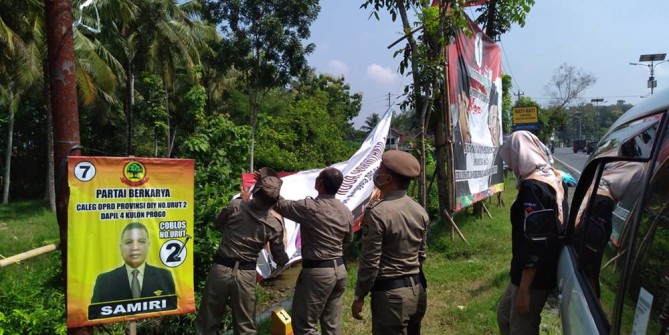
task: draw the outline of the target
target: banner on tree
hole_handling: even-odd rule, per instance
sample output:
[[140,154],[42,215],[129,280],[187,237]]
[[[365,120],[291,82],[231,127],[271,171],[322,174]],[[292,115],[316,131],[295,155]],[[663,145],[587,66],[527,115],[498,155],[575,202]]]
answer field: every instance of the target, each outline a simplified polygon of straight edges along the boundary
[[501,49],[474,24],[470,19],[469,26],[472,33],[469,37],[461,31],[448,47],[449,66],[448,71],[450,110],[452,114],[453,140],[454,194],[453,210],[458,211],[472,204],[503,190],[503,166],[501,158],[498,154],[502,139],[502,110]]

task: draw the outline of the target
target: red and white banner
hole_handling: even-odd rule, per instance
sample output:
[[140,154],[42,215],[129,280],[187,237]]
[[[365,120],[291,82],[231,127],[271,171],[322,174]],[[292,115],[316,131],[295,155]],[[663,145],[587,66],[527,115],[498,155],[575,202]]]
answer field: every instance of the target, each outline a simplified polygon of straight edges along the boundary
[[[388,110],[376,126],[370,133],[358,151],[347,161],[331,165],[340,170],[345,178],[336,197],[342,201],[353,213],[355,220],[354,231],[357,231],[366,205],[374,188],[373,179],[374,172],[378,169],[386,145],[386,141],[390,128],[392,116],[392,111]],[[314,187],[316,179],[322,169],[302,171],[282,177],[283,183],[280,195],[289,200],[300,200],[309,196],[314,197],[318,195]],[[289,264],[301,260],[301,247],[300,224],[284,218],[286,251],[289,256]],[[257,271],[261,277],[266,278],[273,276],[276,266],[267,250],[262,250],[258,258]]]
[[498,154],[499,148],[502,142],[501,108],[502,104],[502,82],[501,49],[487,36],[479,28],[475,23],[468,19],[472,33],[469,37],[461,31],[448,48],[449,65],[448,70],[450,108],[453,122],[454,177],[455,183],[455,202],[452,209],[457,211],[502,190],[504,181],[502,167],[502,161]]

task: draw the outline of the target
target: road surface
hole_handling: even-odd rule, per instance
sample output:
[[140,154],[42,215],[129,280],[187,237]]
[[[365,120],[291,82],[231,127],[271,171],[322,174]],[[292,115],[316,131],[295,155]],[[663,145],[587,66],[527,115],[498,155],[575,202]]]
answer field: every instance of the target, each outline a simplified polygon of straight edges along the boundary
[[582,152],[577,153],[573,153],[572,148],[570,147],[563,148],[556,148],[553,155],[556,160],[558,164],[564,166],[568,172],[570,172],[577,180],[580,176],[581,172],[585,166],[585,164],[589,157],[589,155]]

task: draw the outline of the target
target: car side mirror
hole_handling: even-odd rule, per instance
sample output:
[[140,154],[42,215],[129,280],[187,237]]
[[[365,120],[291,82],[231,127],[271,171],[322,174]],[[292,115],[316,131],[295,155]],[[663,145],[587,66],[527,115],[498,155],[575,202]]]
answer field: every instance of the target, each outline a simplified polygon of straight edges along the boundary
[[558,234],[556,212],[552,209],[544,209],[542,210],[538,210],[530,213],[525,217],[524,226],[524,232],[527,239],[533,241],[547,241],[556,239]]

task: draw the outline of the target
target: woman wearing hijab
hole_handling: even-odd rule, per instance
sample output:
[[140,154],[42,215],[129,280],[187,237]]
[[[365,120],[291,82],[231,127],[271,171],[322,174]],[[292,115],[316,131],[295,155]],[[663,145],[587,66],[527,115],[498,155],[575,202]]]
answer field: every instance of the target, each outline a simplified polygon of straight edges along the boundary
[[498,324],[501,334],[538,334],[541,320],[541,312],[551,291],[556,288],[557,266],[560,244],[556,241],[533,242],[526,238],[524,232],[525,217],[535,210],[554,209],[559,226],[566,219],[564,195],[561,174],[553,168],[546,146],[534,135],[527,131],[518,131],[513,133],[500,149],[502,158],[514,173],[518,194],[511,208],[510,219],[512,226],[512,257],[510,273],[511,280],[499,303],[497,314]]

